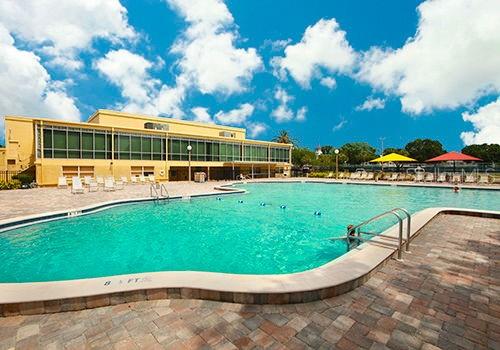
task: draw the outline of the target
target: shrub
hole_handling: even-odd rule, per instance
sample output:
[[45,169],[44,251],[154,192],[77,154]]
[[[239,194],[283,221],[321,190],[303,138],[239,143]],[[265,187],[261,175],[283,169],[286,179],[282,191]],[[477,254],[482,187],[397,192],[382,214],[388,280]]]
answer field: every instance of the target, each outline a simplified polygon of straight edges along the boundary
[[13,180],[18,180],[20,181],[22,185],[27,185],[31,184],[34,180],[34,177],[30,174],[25,173],[21,173],[12,177]]
[[4,190],[17,189],[21,188],[21,183],[19,180],[15,179],[12,180],[7,182],[0,180],[0,190]]

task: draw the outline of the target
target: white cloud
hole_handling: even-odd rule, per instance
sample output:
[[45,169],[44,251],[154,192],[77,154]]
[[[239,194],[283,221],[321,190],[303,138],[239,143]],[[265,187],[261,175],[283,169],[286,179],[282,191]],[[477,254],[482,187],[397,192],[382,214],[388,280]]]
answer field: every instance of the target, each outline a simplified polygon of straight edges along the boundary
[[[124,49],[109,51],[105,56],[99,59],[94,62],[94,67],[112,83],[121,89],[119,90],[126,101],[122,104],[118,104],[117,108],[130,112],[143,113],[155,115],[165,115],[180,118],[184,116],[181,105],[185,96],[185,82],[178,80],[175,87],[170,87],[166,85],[161,85],[159,80],[155,79],[151,76],[149,71],[155,67],[154,63],[146,59],[142,56]],[[161,59],[159,64],[162,65]]]
[[195,121],[208,123],[212,123],[214,122],[212,118],[208,112],[208,109],[203,107],[196,107],[191,109],[191,111],[194,115],[195,116],[193,120]]
[[296,120],[299,121],[305,121],[307,112],[308,112],[308,108],[304,106],[297,111],[296,116]]
[[240,125],[244,123],[247,119],[249,117],[253,114],[254,110],[254,106],[248,103],[244,103],[237,108],[232,110],[228,112],[219,111],[215,116],[216,120],[221,123],[224,124]]
[[223,0],[166,0],[188,23],[188,27],[172,47],[171,52],[180,56],[177,63],[182,75],[194,86],[204,93],[210,94],[217,93],[228,95],[245,91],[255,72],[262,67],[262,61],[255,48],[245,49],[234,47],[239,35],[234,28],[234,20]]
[[133,103],[143,104],[148,102],[155,87],[159,82],[151,78],[148,71],[153,65],[152,63],[141,56],[124,49],[109,51],[104,57],[97,60],[94,64],[95,68],[108,78],[111,82],[121,88],[121,95]]
[[343,117],[341,117],[341,119],[332,129],[333,132],[335,132],[341,129],[347,124],[347,120]]
[[419,18],[418,28],[414,37],[410,38],[403,47],[395,50],[391,49],[373,48],[364,55],[358,78],[387,93],[396,95],[400,97],[403,111],[415,114],[425,113],[438,109],[450,109],[473,103],[481,96],[500,92],[500,6],[498,0],[428,0],[418,6]]
[[309,88],[311,80],[315,78],[319,78],[321,74],[321,70],[325,70],[331,73],[349,73],[353,67],[356,59],[356,54],[349,44],[345,36],[346,33],[340,29],[338,24],[335,19],[321,19],[315,25],[307,27],[300,42],[294,45],[290,45],[285,48],[285,57],[274,57],[271,62],[282,79],[286,77],[287,71],[303,88]]
[[461,132],[461,138],[466,145],[488,143],[495,143],[500,144],[500,97],[497,100],[479,108],[475,113],[470,113],[466,112],[462,114],[463,120],[472,123],[474,131]]
[[294,110],[290,107],[290,103],[294,100],[294,97],[288,94],[287,91],[280,87],[275,90],[274,97],[278,102],[278,106],[271,112],[271,116],[279,123],[286,122],[294,120],[301,121],[305,120],[308,109],[304,106],[299,109],[295,114]]
[[40,58],[33,53],[16,48],[14,39],[0,23],[0,115],[24,115],[41,116],[76,121],[80,120],[80,113],[73,99],[64,91],[65,84],[60,81],[53,81],[47,71],[40,63]]
[[254,138],[258,136],[267,130],[268,126],[264,123],[256,122],[252,122],[247,124],[247,129],[248,133],[251,138]]
[[320,79],[320,84],[330,89],[334,89],[336,86],[336,81],[334,78],[330,77],[324,77]]
[[385,99],[378,98],[368,97],[363,103],[355,108],[356,111],[370,111],[374,109],[381,109],[385,108]]
[[293,39],[287,38],[289,39],[275,40],[275,41],[267,39],[264,42],[262,46],[262,48],[265,48],[270,47],[272,51],[279,51],[284,49],[292,40]]
[[0,21],[10,32],[15,34],[21,39],[31,44],[36,49],[52,58],[52,64],[60,65],[68,69],[81,69],[82,63],[77,57],[78,51],[90,48],[94,39],[101,38],[116,42],[123,39],[131,39],[135,37],[135,31],[127,24],[127,11],[118,0],[94,0],[90,1],[70,0],[61,1],[57,0],[25,0],[21,1],[13,0],[1,0],[0,5]]
[[273,116],[278,123],[292,120],[294,116],[294,113],[289,106],[289,102],[295,98],[289,95],[283,88],[279,87],[275,92],[274,97],[279,103],[278,107],[272,111],[271,116]]

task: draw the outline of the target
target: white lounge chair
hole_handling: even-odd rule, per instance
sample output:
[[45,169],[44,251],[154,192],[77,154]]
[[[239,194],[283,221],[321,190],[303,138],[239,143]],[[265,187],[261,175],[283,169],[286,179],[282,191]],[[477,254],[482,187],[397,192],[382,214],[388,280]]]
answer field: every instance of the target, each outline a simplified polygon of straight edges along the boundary
[[437,182],[444,183],[442,182],[446,182],[446,173],[442,173],[438,175]]
[[71,192],[74,194],[82,194],[84,193],[84,189],[80,178],[78,177],[72,177],[72,183]]
[[84,176],[83,184],[88,187],[89,187],[91,182],[92,182],[92,177],[90,176]]
[[367,179],[367,174],[366,172],[362,172],[359,176],[360,181],[361,180],[363,180]]
[[434,174],[432,173],[426,173],[425,176],[424,181],[427,182],[433,182],[434,180]]
[[422,173],[416,173],[414,181],[416,182],[420,182],[424,181],[424,174]]
[[390,177],[386,180],[391,181],[397,181],[398,177],[398,173],[392,173]]
[[97,192],[98,190],[98,185],[96,181],[91,181],[89,184],[89,192]]
[[352,180],[357,179],[358,177],[357,173],[353,172],[352,174],[351,172],[349,179]]
[[139,175],[139,180],[141,184],[144,184],[146,181],[145,176],[143,175]]
[[455,174],[453,174],[452,179],[452,183],[461,183],[462,181],[461,175]]
[[114,181],[113,178],[109,178],[109,177],[104,180],[104,191],[115,191]]
[[67,188],[67,182],[66,177],[62,176],[58,178],[58,183],[57,187],[60,188]]
[[481,184],[488,184],[489,182],[489,176],[486,174],[480,174],[479,176],[478,183]]
[[372,172],[368,172],[365,178],[365,180],[374,180],[374,173]]
[[123,190],[124,188],[124,184],[122,180],[117,180],[113,183],[115,184],[115,189],[118,190]]
[[134,175],[132,175],[131,178],[131,184],[138,184],[138,177]]
[[97,185],[100,187],[104,187],[104,182],[105,184],[104,178],[101,176],[97,176],[96,179]]
[[127,185],[128,183],[127,177],[125,176],[121,176],[120,179],[124,185]]
[[155,176],[153,175],[149,175],[148,178],[149,182],[154,183],[155,181]]
[[474,183],[476,182],[476,178],[475,175],[469,174],[465,176],[464,184],[465,183]]

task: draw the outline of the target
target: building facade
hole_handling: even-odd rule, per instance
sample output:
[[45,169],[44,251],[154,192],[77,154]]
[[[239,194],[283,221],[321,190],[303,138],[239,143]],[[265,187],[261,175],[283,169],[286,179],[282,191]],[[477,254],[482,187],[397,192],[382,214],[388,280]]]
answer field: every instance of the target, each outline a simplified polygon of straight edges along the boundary
[[263,177],[289,176],[291,165],[291,149],[292,145],[246,139],[246,129],[211,124],[132,114],[107,110],[98,110],[85,122],[77,123],[51,119],[11,116],[5,116],[5,147],[0,158],[0,170],[19,172],[30,169],[35,171],[37,183],[42,186],[56,186],[59,176],[111,176],[117,178],[124,176],[128,178],[135,175],[153,175],[160,181],[188,180],[189,168],[193,179],[194,172],[205,172],[210,180],[235,179],[241,174],[254,178]]

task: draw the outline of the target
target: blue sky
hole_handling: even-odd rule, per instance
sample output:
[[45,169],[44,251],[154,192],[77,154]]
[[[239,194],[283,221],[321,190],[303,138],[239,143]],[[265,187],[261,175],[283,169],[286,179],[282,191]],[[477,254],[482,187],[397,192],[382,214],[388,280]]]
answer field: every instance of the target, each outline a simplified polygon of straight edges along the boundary
[[366,141],[379,148],[382,137],[385,147],[401,147],[415,138],[431,138],[440,140],[448,150],[460,150],[466,143],[500,143],[500,7],[497,0],[476,1],[472,0],[301,1],[171,0],[108,0],[96,1],[93,7],[77,0],[43,7],[35,0],[20,4],[13,0],[0,3],[0,78],[4,83],[0,90],[0,115],[16,114],[41,116],[72,120],[84,120],[99,107],[247,127],[249,138],[270,139],[280,130],[288,130],[303,146],[332,145],[339,146],[347,142]]

